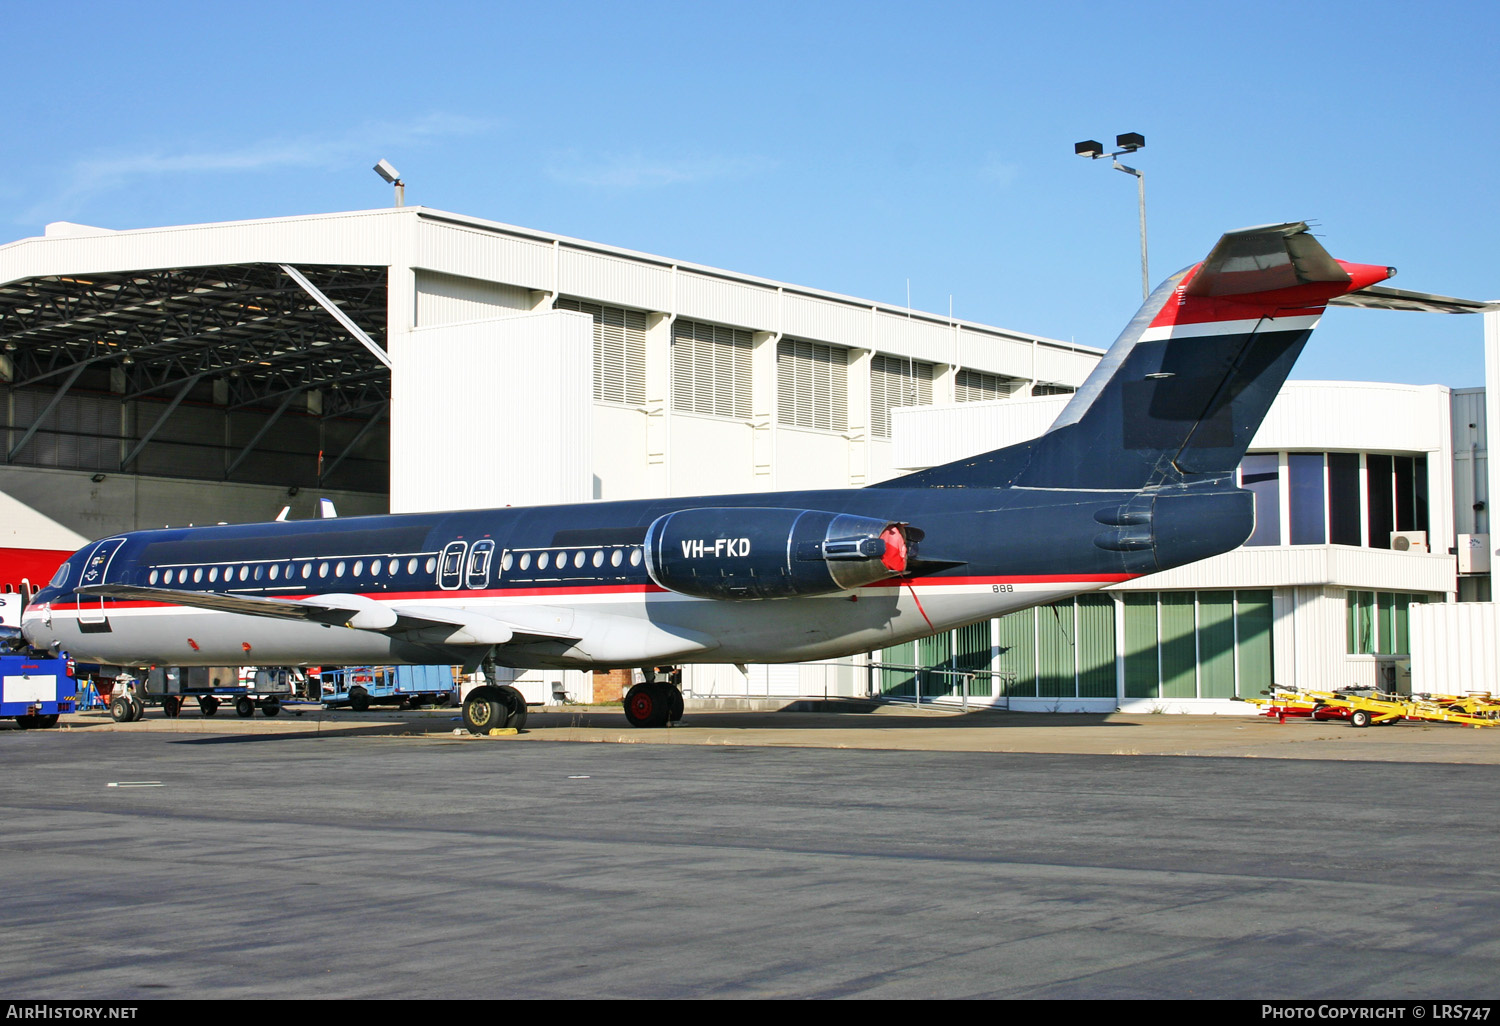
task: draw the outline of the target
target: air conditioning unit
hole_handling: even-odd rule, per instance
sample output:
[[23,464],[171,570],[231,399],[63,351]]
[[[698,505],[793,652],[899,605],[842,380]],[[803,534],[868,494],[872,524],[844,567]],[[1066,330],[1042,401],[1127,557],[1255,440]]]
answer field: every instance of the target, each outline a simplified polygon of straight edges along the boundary
[[1391,547],[1394,551],[1428,553],[1427,532],[1423,531],[1402,531],[1400,532],[1392,532],[1390,537]]
[[1456,550],[1459,574],[1489,573],[1491,565],[1489,534],[1458,534]]

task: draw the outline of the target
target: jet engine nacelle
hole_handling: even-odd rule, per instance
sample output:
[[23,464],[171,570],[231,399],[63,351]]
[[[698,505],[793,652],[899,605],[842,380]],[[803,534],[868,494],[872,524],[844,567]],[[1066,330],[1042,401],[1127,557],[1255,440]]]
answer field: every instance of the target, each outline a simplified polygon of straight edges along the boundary
[[905,524],[847,514],[784,508],[696,508],[666,514],[649,525],[645,542],[646,567],[652,579],[664,589],[700,597],[731,600],[823,595],[852,589],[904,573],[911,558]]

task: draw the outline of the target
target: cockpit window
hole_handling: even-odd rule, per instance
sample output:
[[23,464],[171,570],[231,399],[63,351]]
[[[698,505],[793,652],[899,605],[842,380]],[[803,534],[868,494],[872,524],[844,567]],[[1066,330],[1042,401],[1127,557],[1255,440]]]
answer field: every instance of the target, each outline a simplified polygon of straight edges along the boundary
[[69,564],[65,562],[59,566],[49,583],[49,587],[54,588],[61,588],[65,583],[68,578],[70,569]]

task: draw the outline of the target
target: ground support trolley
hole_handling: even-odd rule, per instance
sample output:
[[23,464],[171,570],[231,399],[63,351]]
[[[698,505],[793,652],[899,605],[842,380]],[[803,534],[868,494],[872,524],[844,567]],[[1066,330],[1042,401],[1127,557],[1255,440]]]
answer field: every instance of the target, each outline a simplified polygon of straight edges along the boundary
[[245,667],[152,667],[140,678],[118,677],[109,700],[109,712],[116,722],[132,722],[143,718],[147,706],[160,706],[167,718],[176,718],[189,703],[195,703],[202,716],[213,717],[223,705],[231,705],[240,717],[252,717],[258,709],[266,718],[279,715],[283,707],[294,699],[301,679],[300,671],[285,668]]
[[1242,700],[1261,707],[1263,715],[1283,723],[1289,718],[1310,718],[1316,720],[1344,720],[1356,728],[1397,723],[1402,720],[1456,723],[1477,727],[1500,726],[1500,706],[1485,693],[1465,697],[1391,694],[1368,688],[1353,687],[1329,691],[1277,687],[1266,693],[1268,697]]

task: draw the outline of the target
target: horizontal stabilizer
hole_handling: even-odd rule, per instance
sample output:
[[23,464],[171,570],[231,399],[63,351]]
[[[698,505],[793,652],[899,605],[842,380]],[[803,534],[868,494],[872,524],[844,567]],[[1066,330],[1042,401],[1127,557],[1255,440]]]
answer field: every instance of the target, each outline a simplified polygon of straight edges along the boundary
[[1500,302],[1484,302],[1398,289],[1377,285],[1374,285],[1329,299],[1329,305],[1336,305],[1419,312],[1455,313],[1466,314],[1500,310]]
[[1243,295],[1280,290],[1314,282],[1349,283],[1351,277],[1308,231],[1305,222],[1258,226],[1224,233],[1184,290],[1185,295],[1211,297]]

